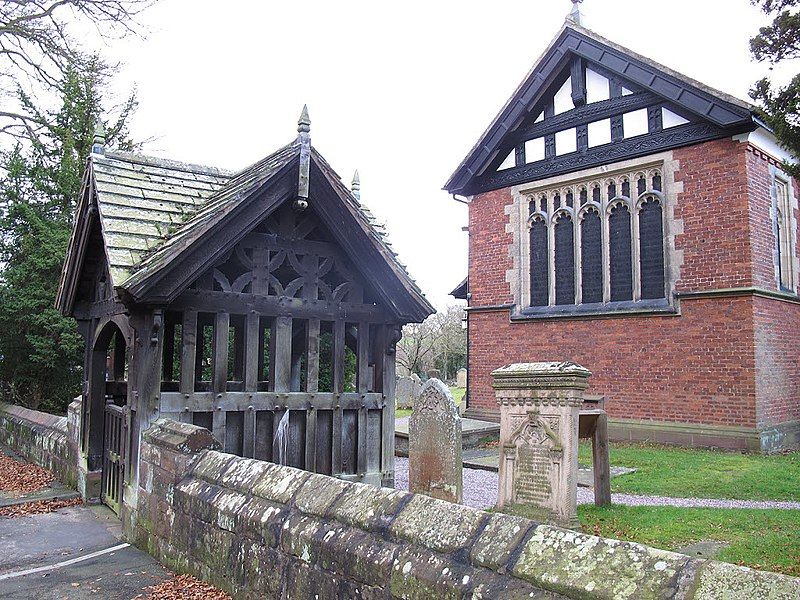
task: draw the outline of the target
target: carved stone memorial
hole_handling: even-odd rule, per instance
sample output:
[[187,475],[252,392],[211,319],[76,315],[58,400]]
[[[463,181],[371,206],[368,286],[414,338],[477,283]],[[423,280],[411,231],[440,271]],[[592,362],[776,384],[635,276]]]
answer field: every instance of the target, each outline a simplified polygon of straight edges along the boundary
[[539,509],[541,520],[564,526],[577,526],[577,494],[579,415],[591,373],[582,366],[567,362],[515,363],[492,372],[501,421],[498,507],[510,504],[525,504]]
[[424,494],[436,498],[461,504],[463,495],[462,470],[462,425],[453,396],[443,382],[435,378],[427,380],[422,389],[422,393],[416,401],[409,423],[409,488],[411,492]]

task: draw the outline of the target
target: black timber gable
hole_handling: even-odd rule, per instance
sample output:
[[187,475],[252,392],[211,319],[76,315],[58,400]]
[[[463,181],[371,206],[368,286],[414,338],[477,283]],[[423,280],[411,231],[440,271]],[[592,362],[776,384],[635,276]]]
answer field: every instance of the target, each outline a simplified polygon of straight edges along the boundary
[[[444,187],[449,191],[468,195],[532,181],[573,171],[750,131],[756,128],[750,105],[706,87],[577,26],[569,25],[564,28],[478,143]],[[608,80],[609,94],[607,99],[587,103],[587,69]],[[606,119],[610,121],[610,139],[605,143],[590,147],[587,131],[589,124]],[[625,136],[622,116],[636,111],[646,114],[647,130],[637,135]],[[573,130],[575,137],[575,150],[561,153],[556,150],[555,135]],[[555,114],[554,98],[568,80],[569,87],[570,109]],[[526,142],[543,140],[543,157],[526,156]],[[668,127],[662,123],[662,111],[667,111],[681,121]],[[513,165],[508,164],[513,155]]]

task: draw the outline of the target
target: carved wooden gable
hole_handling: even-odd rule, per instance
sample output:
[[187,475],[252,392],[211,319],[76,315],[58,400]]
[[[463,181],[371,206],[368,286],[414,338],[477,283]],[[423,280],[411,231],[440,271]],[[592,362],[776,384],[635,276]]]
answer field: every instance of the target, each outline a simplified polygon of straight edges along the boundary
[[297,214],[287,203],[241,240],[225,258],[193,283],[190,287],[195,290],[210,289],[216,292],[253,295],[278,299],[297,299],[333,313],[349,305],[375,305],[374,295],[350,261],[336,244],[327,228],[312,209]]
[[466,159],[444,187],[452,193],[473,194],[524,183],[581,169],[753,130],[756,126],[750,105],[704,86],[598,36],[590,31],[572,24],[564,29]]

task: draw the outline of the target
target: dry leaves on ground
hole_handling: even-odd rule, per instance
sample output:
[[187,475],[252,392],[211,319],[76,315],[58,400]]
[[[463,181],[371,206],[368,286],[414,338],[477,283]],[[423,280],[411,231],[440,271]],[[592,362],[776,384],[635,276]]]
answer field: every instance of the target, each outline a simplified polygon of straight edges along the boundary
[[75,498],[64,500],[45,500],[3,507],[0,507],[0,517],[14,517],[37,514],[50,513],[62,508],[79,505],[83,503],[82,498]]
[[52,472],[36,465],[15,460],[11,457],[3,453],[0,453],[0,491],[26,493],[35,492],[49,484],[54,480],[54,476]]
[[147,600],[232,600],[230,596],[224,592],[216,588],[189,575],[176,575],[175,577],[155,586],[149,588],[150,591]]

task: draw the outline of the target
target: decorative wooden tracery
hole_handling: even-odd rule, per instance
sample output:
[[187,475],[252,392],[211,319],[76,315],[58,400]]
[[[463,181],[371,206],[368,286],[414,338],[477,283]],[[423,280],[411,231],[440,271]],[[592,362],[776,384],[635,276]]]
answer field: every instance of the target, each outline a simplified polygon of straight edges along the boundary
[[[364,283],[312,211],[297,214],[287,205],[242,239],[222,262],[201,276],[166,309],[159,414],[208,427],[228,452],[283,463],[317,472],[378,484],[389,483],[392,477],[393,401],[389,386],[394,380],[393,350],[400,326],[376,303],[370,287]],[[288,451],[284,453],[279,440],[283,435]]]

